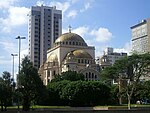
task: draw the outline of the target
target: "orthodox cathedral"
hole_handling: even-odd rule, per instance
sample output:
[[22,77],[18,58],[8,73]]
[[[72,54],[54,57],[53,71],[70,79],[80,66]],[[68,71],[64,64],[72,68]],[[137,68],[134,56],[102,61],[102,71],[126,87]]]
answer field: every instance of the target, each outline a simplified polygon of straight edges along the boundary
[[49,49],[47,52],[47,58],[46,62],[42,65],[40,66],[39,73],[41,75],[41,79],[42,79],[45,85],[47,85],[49,81],[50,81],[55,78],[53,77],[57,74],[61,75],[62,72],[71,71],[75,71],[84,75],[86,81],[87,80],[98,80],[100,79],[100,75],[98,70],[97,65],[95,62],[95,47],[91,46],[88,46],[82,37],[77,34],[71,32],[71,30],[68,31],[70,32],[62,34],[54,43],[53,48]]

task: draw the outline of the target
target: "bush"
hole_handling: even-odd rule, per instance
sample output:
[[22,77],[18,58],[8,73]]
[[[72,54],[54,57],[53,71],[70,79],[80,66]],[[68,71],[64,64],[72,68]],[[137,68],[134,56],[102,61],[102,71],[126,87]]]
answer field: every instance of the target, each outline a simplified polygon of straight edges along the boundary
[[68,101],[70,106],[88,106],[103,105],[107,105],[109,104],[110,96],[110,88],[103,84],[97,81],[77,81],[73,82],[69,83],[71,84],[67,84],[67,85],[62,92],[61,98],[62,98]]

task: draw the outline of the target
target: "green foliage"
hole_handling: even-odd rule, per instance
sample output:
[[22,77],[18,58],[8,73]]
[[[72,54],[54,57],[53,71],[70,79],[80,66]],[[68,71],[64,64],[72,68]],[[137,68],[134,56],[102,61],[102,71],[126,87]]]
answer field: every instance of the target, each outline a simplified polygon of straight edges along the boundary
[[22,96],[22,98],[23,110],[28,111],[30,108],[31,102],[37,102],[36,105],[39,101],[40,103],[42,98],[43,100],[45,95],[46,97],[45,91],[46,93],[46,89],[43,84],[43,83],[40,78],[38,74],[38,73],[37,69],[33,67],[32,63],[30,61],[27,56],[23,59],[21,66],[21,68],[20,72],[18,76],[18,89]]
[[75,71],[66,71],[68,72],[64,72],[60,75],[55,75],[55,78],[50,82],[55,82],[63,80],[67,80],[72,81],[82,80],[83,82],[84,78],[84,75],[80,73],[78,73]]
[[54,106],[57,105],[61,105],[78,106],[89,106],[102,105],[106,105],[110,104],[112,98],[111,97],[111,91],[109,87],[102,83],[98,81],[72,81],[62,80],[64,81],[54,82],[50,82],[47,87],[47,88],[49,92],[50,97],[49,104]]
[[71,106],[91,106],[100,105],[104,105],[108,104],[110,97],[110,88],[103,84],[99,82],[93,81],[77,81],[73,82],[69,83],[71,84],[67,84],[67,85],[62,92],[62,93],[61,97],[65,99],[69,102]]
[[115,66],[109,66],[111,67],[106,67],[101,73],[102,78],[103,80],[110,79],[115,79],[116,74],[117,76],[117,71],[115,70],[117,70]]
[[118,100],[119,95],[118,91],[119,93],[119,89],[118,85],[111,85],[110,89],[111,87],[111,104],[116,105],[120,104],[119,103],[119,98]]
[[64,88],[65,88],[68,83],[70,83],[70,81],[64,80],[63,81],[55,82],[50,82],[47,86],[47,87],[49,94],[50,99],[49,100],[49,105],[67,105],[67,102],[60,97],[61,94],[62,96],[62,92]]
[[138,100],[146,99],[150,99],[150,89],[149,91],[150,87],[150,81],[144,81],[140,82],[137,86],[136,84],[136,90],[133,95],[134,102],[136,102]]
[[5,108],[6,111],[6,107],[9,105],[11,105],[12,97],[12,85],[11,76],[9,72],[5,71],[4,71],[2,75],[2,77],[0,77],[0,102],[2,112],[3,110],[3,105]]
[[[144,76],[149,76],[150,64],[150,54],[148,53],[144,54],[139,54],[141,55],[134,54],[130,56],[125,57],[115,62],[114,66],[103,71],[102,73],[105,73],[105,76],[110,77],[110,73],[113,75],[114,78],[118,78],[118,80],[122,80],[126,81],[126,84],[122,85],[119,86],[121,86],[120,89],[121,89],[119,93],[124,95],[125,94],[127,95],[128,101],[128,105],[130,106],[130,101],[133,95],[133,94],[136,90],[136,86],[137,86],[139,82],[141,77]],[[112,73],[114,73],[115,70],[115,74],[113,74]],[[130,107],[128,108],[130,109]]]

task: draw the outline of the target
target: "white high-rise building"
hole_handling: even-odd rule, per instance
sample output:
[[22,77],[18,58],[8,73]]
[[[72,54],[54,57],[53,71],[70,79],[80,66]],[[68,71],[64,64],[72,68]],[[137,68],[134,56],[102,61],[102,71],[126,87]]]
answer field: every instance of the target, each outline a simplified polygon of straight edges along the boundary
[[29,15],[29,31],[28,35],[29,39],[29,52],[28,54],[30,59],[33,63],[34,67],[38,68],[37,69],[46,61],[47,57],[46,58],[47,52],[47,50],[51,48],[54,42],[62,33],[62,12],[61,10],[57,10],[56,7],[40,6],[32,6],[31,9],[31,11]]
[[138,53],[138,54],[142,54],[145,53],[150,52],[150,17],[149,19],[143,20],[139,23],[131,27],[132,35],[132,51]]

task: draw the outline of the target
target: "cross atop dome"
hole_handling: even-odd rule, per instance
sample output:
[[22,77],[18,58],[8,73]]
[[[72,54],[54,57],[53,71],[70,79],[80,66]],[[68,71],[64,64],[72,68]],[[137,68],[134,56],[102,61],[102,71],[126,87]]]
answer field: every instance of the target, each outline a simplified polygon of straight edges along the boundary
[[72,28],[69,24],[68,29],[69,27],[69,33],[71,33],[71,28]]

